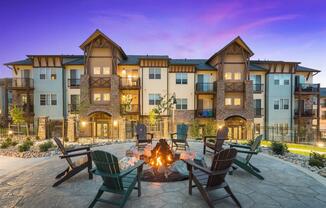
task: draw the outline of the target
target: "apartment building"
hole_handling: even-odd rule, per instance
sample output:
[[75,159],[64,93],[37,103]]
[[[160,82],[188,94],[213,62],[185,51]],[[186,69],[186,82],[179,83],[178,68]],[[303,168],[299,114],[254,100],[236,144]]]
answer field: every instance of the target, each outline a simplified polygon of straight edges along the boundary
[[5,64],[13,70],[13,104],[20,106],[23,102],[32,107],[24,109],[31,125],[40,130],[40,123],[56,123],[62,129],[61,134],[71,137],[99,137],[124,139],[133,137],[132,127],[138,122],[149,123],[149,114],[162,97],[168,98],[174,95],[176,99],[176,104],[173,112],[166,112],[162,115],[162,119],[157,126],[151,126],[151,130],[163,132],[160,136],[167,137],[178,122],[190,123],[195,119],[204,124],[209,121],[215,121],[217,126],[225,125],[229,127],[230,137],[234,139],[244,139],[251,138],[256,134],[264,134],[266,138],[294,140],[296,133],[292,129],[308,126],[319,131],[319,84],[313,84],[313,77],[320,70],[299,66],[300,62],[250,60],[254,53],[241,38],[237,37],[210,57],[203,59],[174,59],[166,55],[127,55],[121,47],[100,31],[97,30],[79,46],[85,55],[28,55],[26,59]]
[[320,91],[320,124],[321,138],[326,141],[326,88],[321,88]]
[[0,79],[0,128],[7,127],[9,119],[9,111],[8,107],[10,106],[11,100],[11,89],[10,91],[11,83],[11,79],[9,78],[2,78],[4,79]]

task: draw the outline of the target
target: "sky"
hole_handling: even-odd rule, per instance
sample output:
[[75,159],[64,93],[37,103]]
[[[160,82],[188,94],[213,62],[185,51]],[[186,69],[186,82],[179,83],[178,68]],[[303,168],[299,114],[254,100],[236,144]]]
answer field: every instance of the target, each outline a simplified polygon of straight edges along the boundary
[[137,54],[168,55],[172,58],[208,58],[226,44],[239,35],[256,54],[251,59],[298,61],[304,66],[323,71],[314,77],[314,81],[326,87],[326,64],[324,64],[326,57],[326,0],[275,0],[271,1],[257,0],[248,1],[188,0],[96,0],[14,0],[6,1],[2,0],[0,6],[0,77],[10,77],[12,72],[2,64],[7,62],[24,59],[27,54],[82,54],[79,46],[90,34],[99,29],[121,46],[127,54]]

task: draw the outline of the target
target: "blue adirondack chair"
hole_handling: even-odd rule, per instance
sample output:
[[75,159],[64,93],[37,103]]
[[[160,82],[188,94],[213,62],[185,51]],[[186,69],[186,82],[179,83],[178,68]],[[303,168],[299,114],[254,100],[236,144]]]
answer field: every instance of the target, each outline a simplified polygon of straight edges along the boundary
[[176,133],[172,133],[170,134],[172,143],[171,148],[176,147],[176,150],[183,149],[181,150],[186,150],[186,147],[190,148],[189,147],[187,140],[188,128],[189,127],[185,124],[178,124],[177,127],[177,131]]

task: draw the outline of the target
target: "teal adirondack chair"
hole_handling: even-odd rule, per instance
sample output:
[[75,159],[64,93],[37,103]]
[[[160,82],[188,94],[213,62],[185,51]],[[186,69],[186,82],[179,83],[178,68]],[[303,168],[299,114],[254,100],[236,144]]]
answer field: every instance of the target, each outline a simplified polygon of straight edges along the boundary
[[[142,195],[141,194],[141,188],[140,177],[142,170],[144,162],[139,160],[136,165],[123,171],[120,171],[117,157],[107,152],[97,150],[91,153],[92,159],[96,167],[91,171],[96,175],[102,176],[103,183],[99,189],[97,194],[95,198],[91,203],[88,208],[93,208],[97,201],[108,203],[119,207],[123,207],[127,201],[127,200],[133,189],[138,189],[138,196]],[[100,199],[100,198],[104,192],[108,192],[122,196],[121,200],[112,200],[112,201]],[[135,187],[137,182],[139,184]]]
[[[178,124],[177,127],[177,131],[176,133],[172,133],[170,134],[172,143],[171,148],[176,147],[176,150],[181,149],[186,150],[186,147],[190,148],[189,147],[187,140],[188,129],[188,125],[184,124]],[[176,139],[175,137],[176,135]]]
[[[254,142],[251,146],[247,145],[233,144],[230,145],[231,148],[236,148],[238,152],[238,153],[242,153],[246,154],[246,157],[245,158],[238,155],[234,161],[234,164],[262,180],[264,180],[264,177],[260,175],[260,173],[261,171],[256,167],[250,163],[250,160],[254,154],[258,154],[259,150],[260,143],[263,137],[264,136],[260,135],[255,138]],[[233,169],[236,169],[234,166]]]

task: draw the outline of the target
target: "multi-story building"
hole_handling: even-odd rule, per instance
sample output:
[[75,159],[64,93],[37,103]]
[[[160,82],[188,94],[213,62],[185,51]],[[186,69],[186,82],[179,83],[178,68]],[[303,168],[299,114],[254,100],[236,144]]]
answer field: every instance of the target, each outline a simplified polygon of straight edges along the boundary
[[326,88],[321,88],[320,91],[320,125],[321,137],[325,142],[326,140]]
[[[312,77],[320,71],[300,66],[298,62],[250,60],[254,53],[241,38],[237,37],[216,53],[206,59],[173,59],[166,55],[127,55],[120,46],[100,31],[96,30],[80,47],[85,55],[28,55],[27,59],[6,64],[13,69],[13,103],[20,106],[24,102],[31,106],[26,112],[31,123],[58,122],[69,131],[61,133],[73,138],[77,134],[81,137],[92,137],[129,138],[133,136],[132,125],[138,122],[148,123],[150,111],[159,103],[161,97],[170,98],[173,94],[176,98],[176,104],[172,114],[172,121],[167,117],[172,113],[164,112],[160,124],[151,128],[162,132],[163,136],[167,136],[177,123],[185,122],[189,123],[196,119],[202,124],[208,121],[216,121],[217,126],[225,125],[229,127],[230,137],[237,139],[251,138],[256,134],[265,134],[266,138],[294,140],[297,133],[293,133],[292,129],[308,125],[319,130],[319,112],[317,103],[319,99],[319,85],[312,83]],[[44,121],[44,116],[48,117],[49,121]]]
[[9,119],[9,106],[11,102],[11,89],[10,91],[11,83],[11,79],[9,78],[2,78],[4,79],[0,79],[0,128],[3,127],[7,127]]

